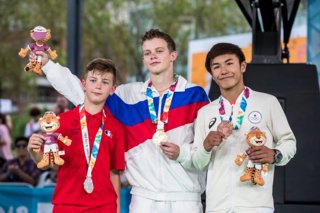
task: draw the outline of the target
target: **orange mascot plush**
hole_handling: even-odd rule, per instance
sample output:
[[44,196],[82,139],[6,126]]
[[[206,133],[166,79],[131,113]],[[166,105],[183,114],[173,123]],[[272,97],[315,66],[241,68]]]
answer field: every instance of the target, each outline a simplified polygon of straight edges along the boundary
[[[250,179],[253,184],[257,184],[261,186],[265,185],[264,184],[264,181],[262,177],[262,171],[267,173],[268,169],[268,164],[254,163],[250,160],[249,159],[246,169],[245,174],[240,177],[240,181],[244,182],[246,181],[250,181]],[[265,132],[262,132],[259,128],[255,127],[253,127],[246,136],[246,142],[249,146],[250,147],[259,146],[263,146],[266,142],[266,136]],[[245,160],[247,156],[246,152],[243,153],[238,155],[235,161],[235,162],[238,166],[242,165],[243,161]]]
[[[56,116],[54,112],[48,111],[39,120],[41,130],[44,132],[43,135],[45,137],[45,141],[43,145],[43,155],[42,159],[37,165],[38,168],[45,168],[49,166],[49,164],[52,168],[55,164],[56,165],[60,166],[64,164],[64,160],[59,156],[59,151],[57,142],[57,138],[59,140],[68,146],[70,146],[72,141],[66,136],[66,137],[63,136],[59,133],[54,132],[60,127],[60,125],[59,116]],[[35,152],[39,152],[41,150],[36,149]]]

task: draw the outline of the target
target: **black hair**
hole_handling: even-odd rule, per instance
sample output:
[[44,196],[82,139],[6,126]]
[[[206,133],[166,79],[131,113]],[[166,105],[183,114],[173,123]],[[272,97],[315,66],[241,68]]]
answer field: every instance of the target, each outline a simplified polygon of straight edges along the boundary
[[28,137],[20,136],[16,138],[14,142],[14,145],[17,146],[17,143],[21,141],[25,141],[28,145],[29,139]]
[[211,48],[206,57],[205,65],[206,69],[210,74],[211,72],[211,61],[218,56],[228,54],[234,54],[239,60],[240,64],[245,61],[245,56],[243,52],[240,47],[234,44],[228,43],[217,43]]

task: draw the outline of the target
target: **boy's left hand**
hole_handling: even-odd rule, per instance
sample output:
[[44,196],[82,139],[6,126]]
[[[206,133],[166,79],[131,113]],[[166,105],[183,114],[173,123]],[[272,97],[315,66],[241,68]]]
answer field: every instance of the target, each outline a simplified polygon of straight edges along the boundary
[[8,166],[8,171],[13,174],[17,174],[18,173],[20,169],[18,165],[17,164],[13,164]]
[[169,142],[161,142],[160,145],[160,147],[165,155],[170,159],[172,160],[176,160],[178,157],[180,153],[180,147],[177,145],[173,143]]
[[69,136],[65,136],[63,140],[63,143],[68,146],[70,146],[72,142],[72,140],[67,137]]
[[247,152],[248,156],[249,154],[250,161],[251,159],[253,163],[268,163],[272,164],[274,161],[274,154],[275,156],[274,150],[269,148],[265,146],[260,146],[256,147],[251,147]]

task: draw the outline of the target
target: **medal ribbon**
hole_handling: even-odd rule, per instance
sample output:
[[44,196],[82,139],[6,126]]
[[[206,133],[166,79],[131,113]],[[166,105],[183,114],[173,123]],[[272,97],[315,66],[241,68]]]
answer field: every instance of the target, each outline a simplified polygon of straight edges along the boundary
[[[178,77],[176,74],[175,79],[175,80],[169,88],[169,91],[168,91],[165,103],[163,110],[163,112],[160,117],[160,122],[164,123],[164,124],[168,122],[168,117],[169,113],[168,113],[170,108],[174,93],[178,81]],[[155,109],[151,86],[152,86],[152,82],[150,81],[148,85],[146,93],[147,97],[149,111],[152,123],[157,124],[158,122],[158,117],[156,112]],[[159,101],[161,101],[160,98]]]
[[[239,110],[238,113],[235,124],[234,122],[233,125],[233,129],[237,130],[241,127],[246,109],[247,105],[247,99],[249,96],[249,90],[246,86],[245,88],[242,97]],[[221,121],[226,120],[227,120],[232,123],[233,111],[233,106],[231,110],[231,114],[228,119],[225,112],[224,101],[221,95],[219,101],[220,106],[219,111]]]
[[[90,154],[90,145],[89,140],[88,129],[86,120],[86,116],[84,106],[84,104],[81,104],[79,108],[80,120],[80,121],[82,136],[84,151],[86,157],[87,165],[88,163],[87,177],[91,177],[92,171],[95,165],[100,146],[101,139],[102,137],[102,133],[104,125],[104,119],[106,116],[104,109],[102,110],[103,115],[101,120],[102,120],[101,124],[97,132],[95,137],[94,142],[91,153],[91,157]],[[89,157],[90,155],[90,159],[89,161]]]

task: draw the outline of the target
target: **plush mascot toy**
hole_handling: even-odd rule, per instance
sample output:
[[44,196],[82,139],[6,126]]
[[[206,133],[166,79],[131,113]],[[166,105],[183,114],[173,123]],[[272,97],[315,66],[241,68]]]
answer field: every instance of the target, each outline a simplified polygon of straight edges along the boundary
[[[251,180],[253,184],[257,184],[261,186],[265,185],[264,184],[264,181],[261,175],[262,171],[267,172],[268,170],[268,164],[254,163],[250,160],[249,159],[246,169],[245,174],[240,177],[240,181],[245,182],[245,181],[249,181]],[[251,147],[259,146],[263,146],[266,142],[266,136],[265,132],[260,131],[260,129],[256,127],[253,127],[246,136],[246,140],[247,144]],[[243,162],[247,156],[246,152],[243,153],[238,155],[235,161],[235,162],[238,166],[242,165]]]
[[[57,58],[57,54],[56,51],[51,50],[51,49],[46,43],[51,37],[51,30],[47,29],[42,26],[36,26],[35,28],[30,31],[30,36],[35,41],[31,43],[25,48],[21,48],[20,53],[19,51],[19,56],[23,58],[28,54],[29,50],[35,53],[38,51],[48,52],[49,56],[53,60]],[[31,71],[39,75],[43,75],[42,71],[41,70],[41,56],[38,55],[34,61],[29,63],[25,66],[24,70],[28,72]]]
[[[59,140],[68,146],[70,146],[72,141],[66,136],[66,137],[63,136],[59,133],[55,133],[55,132],[60,126],[59,116],[56,116],[54,112],[50,111],[47,111],[39,120],[40,127],[43,132],[43,136],[46,138],[43,147],[43,157],[42,159],[37,165],[38,168],[44,168],[50,165],[53,168],[54,164],[60,166],[64,164],[64,160],[59,156],[59,151],[57,142],[57,138]],[[37,149],[36,148],[35,152],[39,152],[41,150]]]

